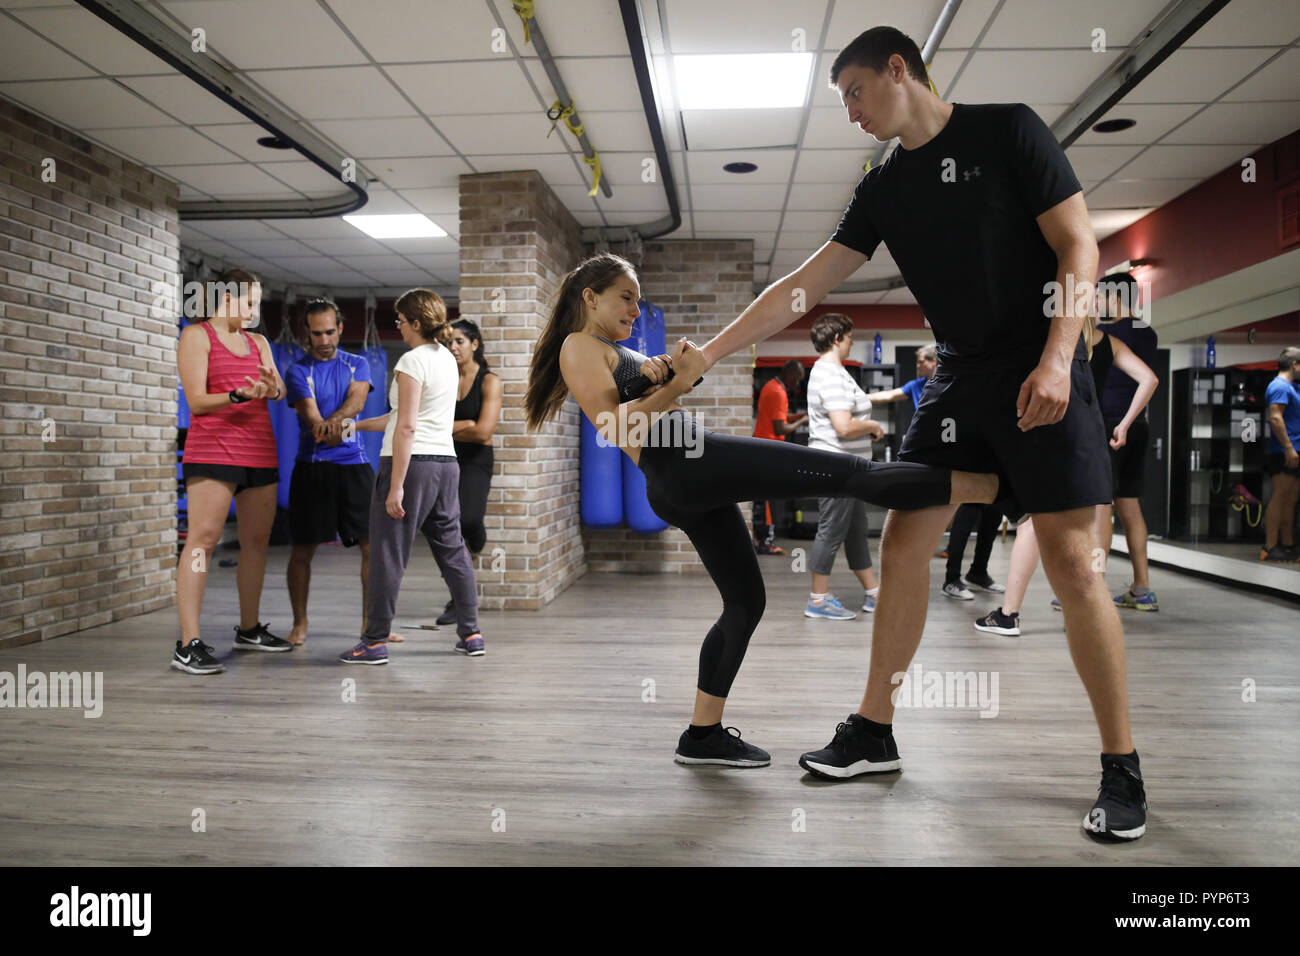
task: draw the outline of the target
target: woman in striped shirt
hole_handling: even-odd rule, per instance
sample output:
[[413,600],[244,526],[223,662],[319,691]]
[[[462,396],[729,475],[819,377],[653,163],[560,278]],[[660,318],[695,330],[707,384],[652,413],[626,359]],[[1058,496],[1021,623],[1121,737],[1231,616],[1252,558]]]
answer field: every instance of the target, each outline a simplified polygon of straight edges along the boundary
[[181,465],[188,496],[189,533],[177,567],[177,602],[181,633],[170,665],[176,670],[199,675],[220,673],[226,668],[212,656],[212,647],[201,640],[199,623],[209,564],[234,498],[240,548],[237,576],[241,623],[236,628],[234,649],[279,652],[292,650],[292,645],[273,635],[257,620],[269,539],[277,505],[278,457],[267,402],[280,399],[286,392],[265,337],[244,330],[258,322],[261,288],[257,276],[242,269],[228,269],[207,286],[206,318],[182,330],[178,350],[179,375],[192,415]]

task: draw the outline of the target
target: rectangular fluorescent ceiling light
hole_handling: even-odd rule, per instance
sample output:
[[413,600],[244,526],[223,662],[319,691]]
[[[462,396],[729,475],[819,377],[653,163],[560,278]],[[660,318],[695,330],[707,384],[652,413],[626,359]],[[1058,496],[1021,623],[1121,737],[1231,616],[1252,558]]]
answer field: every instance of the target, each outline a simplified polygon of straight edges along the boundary
[[399,215],[346,215],[342,218],[351,225],[375,239],[391,239],[437,237],[447,236],[446,232],[435,224],[425,216],[420,214],[403,214]]
[[679,109],[753,109],[798,108],[805,105],[814,58],[812,52],[711,55],[678,55],[673,58]]

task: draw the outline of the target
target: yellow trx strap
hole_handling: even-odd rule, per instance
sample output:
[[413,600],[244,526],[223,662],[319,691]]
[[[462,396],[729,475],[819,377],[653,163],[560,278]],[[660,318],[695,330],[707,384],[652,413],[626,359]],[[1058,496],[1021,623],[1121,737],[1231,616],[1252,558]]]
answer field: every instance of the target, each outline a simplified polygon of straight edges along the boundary
[[530,42],[530,35],[529,20],[535,18],[534,0],[513,0],[513,7],[515,11],[520,17],[524,27],[524,41],[526,45]]
[[584,156],[584,161],[593,168],[593,183],[591,188],[588,193],[589,197],[595,197],[598,188],[601,175],[601,167],[598,153],[593,148],[593,155],[589,157]]
[[[577,138],[581,136],[585,130],[584,124],[574,122],[573,117],[576,111],[572,101],[567,107],[562,107],[558,98],[547,112],[547,116],[552,120],[552,126],[547,135],[548,138],[562,119],[567,129]],[[593,184],[587,195],[594,197],[598,189],[601,175],[601,167],[598,152],[592,147],[593,156],[588,157],[584,155],[584,162],[593,168]]]

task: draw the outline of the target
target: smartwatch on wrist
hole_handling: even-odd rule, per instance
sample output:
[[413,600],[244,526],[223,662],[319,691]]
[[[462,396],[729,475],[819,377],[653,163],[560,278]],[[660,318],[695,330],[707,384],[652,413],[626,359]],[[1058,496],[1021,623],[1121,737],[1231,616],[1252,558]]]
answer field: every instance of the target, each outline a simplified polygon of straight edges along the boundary
[[238,393],[237,390],[232,390],[228,393],[232,404],[238,404],[250,401],[250,399]]

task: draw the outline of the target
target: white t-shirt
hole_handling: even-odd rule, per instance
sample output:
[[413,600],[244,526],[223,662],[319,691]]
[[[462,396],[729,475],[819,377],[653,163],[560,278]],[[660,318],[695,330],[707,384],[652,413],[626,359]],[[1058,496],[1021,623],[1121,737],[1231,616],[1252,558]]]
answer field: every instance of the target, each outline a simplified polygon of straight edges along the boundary
[[871,455],[872,439],[866,435],[852,439],[843,439],[836,433],[829,416],[830,411],[848,411],[853,418],[868,417],[872,406],[866,394],[843,366],[822,358],[813,364],[807,387],[807,400],[809,420],[809,447],[855,454],[868,459]]
[[416,430],[412,447],[412,454],[455,456],[452,434],[455,406],[459,382],[459,373],[456,361],[449,349],[436,343],[427,343],[411,349],[400,357],[394,367],[394,375],[389,391],[389,403],[392,410],[385,428],[380,456],[391,456],[399,409],[399,385],[396,372],[405,373],[421,384]]

